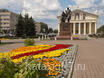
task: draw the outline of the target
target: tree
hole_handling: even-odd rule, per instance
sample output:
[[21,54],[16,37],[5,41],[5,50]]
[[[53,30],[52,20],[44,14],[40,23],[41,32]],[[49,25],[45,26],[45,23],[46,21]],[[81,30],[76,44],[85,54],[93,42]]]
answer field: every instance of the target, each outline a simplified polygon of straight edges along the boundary
[[56,29],[55,28],[54,33],[58,33],[58,30]]
[[48,33],[53,33],[53,29],[51,28],[49,28],[48,31]]
[[16,24],[16,36],[19,37],[23,37],[24,35],[24,20],[21,14],[20,14],[18,18],[18,24]]
[[100,32],[104,31],[104,25],[103,25],[98,29],[98,33],[102,33]]
[[40,22],[41,27],[41,31],[40,32],[42,33],[46,33],[47,35],[48,31],[48,25],[46,23]]
[[[0,28],[0,34],[2,32]],[[1,41],[0,39],[0,43],[1,45]]]
[[29,18],[28,14],[26,14],[24,19],[25,25],[25,30],[24,28],[25,32],[25,36],[27,37],[31,37],[36,35],[35,26],[35,25],[34,21],[32,17]]
[[0,28],[0,33],[2,33],[2,30]]
[[36,35],[35,26],[35,25],[34,21],[32,17],[29,18],[28,14],[26,14],[23,18],[21,14],[20,13],[18,20],[18,24],[16,26],[16,36],[19,37],[32,37]]
[[29,20],[30,22],[30,34],[31,32],[30,36],[35,36],[36,34],[36,26],[32,17],[31,16]]

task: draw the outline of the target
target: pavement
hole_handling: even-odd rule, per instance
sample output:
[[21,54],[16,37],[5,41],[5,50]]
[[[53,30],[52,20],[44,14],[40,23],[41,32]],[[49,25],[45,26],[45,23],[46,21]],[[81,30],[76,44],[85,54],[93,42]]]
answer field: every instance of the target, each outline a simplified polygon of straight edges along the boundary
[[[34,44],[61,44],[74,43],[78,45],[78,50],[75,63],[74,68],[74,70],[72,78],[104,78],[104,39],[95,39],[91,40],[71,40],[73,41],[69,40],[60,40],[56,41],[52,40],[44,40],[42,41],[36,40],[36,43]],[[11,44],[0,46],[0,52],[6,52],[21,46],[24,46],[23,41],[24,40],[19,39],[21,40],[7,40],[7,42],[12,42],[12,44]]]

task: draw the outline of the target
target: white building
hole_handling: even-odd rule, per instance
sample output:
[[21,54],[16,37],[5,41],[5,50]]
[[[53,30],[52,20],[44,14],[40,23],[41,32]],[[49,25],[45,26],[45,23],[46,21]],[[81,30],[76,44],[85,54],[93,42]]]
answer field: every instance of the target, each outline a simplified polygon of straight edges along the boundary
[[[77,35],[75,34],[81,35],[94,34],[98,33],[97,32],[97,25],[98,15],[96,11],[94,14],[83,11],[79,9],[76,9],[72,11],[71,19],[70,24],[70,33],[73,35]],[[58,17],[58,23],[60,24],[61,21],[60,20],[61,16],[59,14]],[[57,32],[60,32],[60,28],[58,29],[59,31]]]
[[16,23],[17,25],[18,19],[18,14],[11,12],[6,9],[0,9],[0,29],[5,33],[7,33],[14,32],[15,28]]

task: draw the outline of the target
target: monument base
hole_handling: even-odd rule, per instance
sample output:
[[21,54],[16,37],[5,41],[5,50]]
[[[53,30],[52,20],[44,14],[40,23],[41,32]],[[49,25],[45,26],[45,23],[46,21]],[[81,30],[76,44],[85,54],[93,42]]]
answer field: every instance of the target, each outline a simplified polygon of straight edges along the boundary
[[56,38],[59,40],[64,40],[62,39],[69,40],[71,38],[70,27],[70,23],[61,22],[59,25],[59,29],[60,29],[58,34],[59,34]]

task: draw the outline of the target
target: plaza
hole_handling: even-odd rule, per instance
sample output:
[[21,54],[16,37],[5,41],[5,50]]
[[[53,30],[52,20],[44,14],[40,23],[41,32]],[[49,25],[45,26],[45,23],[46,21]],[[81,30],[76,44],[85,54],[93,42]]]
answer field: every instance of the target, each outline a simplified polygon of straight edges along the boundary
[[[77,44],[78,46],[78,51],[76,57],[75,65],[73,66],[78,66],[76,65],[80,64],[84,65],[85,63],[85,70],[74,70],[72,77],[73,78],[103,78],[104,74],[103,75],[104,71],[104,59],[103,61],[104,57],[104,51],[103,53],[104,47],[103,49],[104,43],[104,39],[93,39],[91,40],[72,40],[74,41],[68,40],[61,40],[57,41],[51,40],[53,41],[49,40],[44,40],[42,41],[36,40],[36,44],[61,44],[59,43],[64,44],[70,43]],[[0,52],[6,52],[13,49],[23,46],[24,46],[23,43],[24,40],[20,40],[22,39],[18,40],[6,40],[6,42],[12,42],[13,44],[6,45],[0,46]]]

